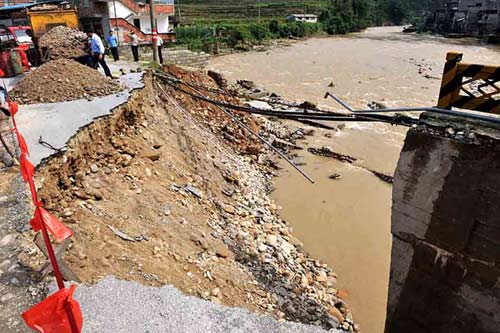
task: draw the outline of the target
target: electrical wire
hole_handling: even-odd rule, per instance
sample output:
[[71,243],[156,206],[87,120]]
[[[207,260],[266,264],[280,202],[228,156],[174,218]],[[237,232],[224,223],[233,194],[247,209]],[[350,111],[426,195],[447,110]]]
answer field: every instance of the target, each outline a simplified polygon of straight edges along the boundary
[[[349,114],[326,110],[317,109],[303,108],[298,105],[277,101],[271,101],[264,99],[259,99],[237,94],[229,94],[219,89],[204,87],[199,87],[190,83],[185,82],[169,74],[155,72],[155,74],[177,84],[181,84],[194,89],[199,88],[211,92],[227,96],[245,98],[302,109],[304,112],[271,111],[252,107],[245,107],[232,105],[228,103],[222,103],[227,107],[238,111],[298,120],[298,117],[305,119],[315,120],[336,121],[374,121],[390,123],[396,125],[410,126],[419,123],[418,119],[400,115],[384,117],[378,113],[403,113],[426,112],[438,114],[454,116],[490,122],[500,124],[500,117],[471,113],[470,112],[445,109],[434,107],[401,107],[372,110],[373,109],[354,110],[343,101],[336,96],[330,93],[326,95],[333,98],[344,107],[351,112]],[[216,102],[203,96],[198,96],[178,87],[174,87],[180,91],[189,94],[194,98],[201,98],[209,103]],[[337,118],[328,117],[323,115],[330,115],[337,116]]]
[[[304,119],[315,120],[338,121],[355,121],[384,122],[397,125],[412,126],[410,125],[419,121],[411,117],[376,115],[363,115],[339,113],[332,112],[318,111],[309,112],[305,110],[302,112],[281,111],[269,110],[252,107],[243,106],[217,101],[201,95],[198,90],[196,94],[178,86],[183,83],[179,80],[172,82],[171,78],[159,73],[154,74],[163,79],[165,83],[175,89],[196,99],[204,101],[213,105],[242,112],[270,116],[274,116],[280,118],[293,119],[297,120]],[[189,88],[194,90],[196,88]]]

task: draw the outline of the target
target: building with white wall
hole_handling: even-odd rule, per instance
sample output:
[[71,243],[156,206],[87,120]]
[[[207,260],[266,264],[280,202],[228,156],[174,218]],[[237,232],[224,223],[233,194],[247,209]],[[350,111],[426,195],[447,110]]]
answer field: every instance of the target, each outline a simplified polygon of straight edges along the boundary
[[291,14],[286,17],[286,20],[290,22],[298,21],[306,23],[317,23],[318,21],[318,16],[313,14]]
[[[110,21],[111,28],[118,33],[120,42],[129,43],[128,34],[133,31],[143,40],[150,40],[150,36],[152,32],[149,11],[149,4],[142,2],[131,0],[114,0],[108,2]],[[174,0],[155,0],[155,15],[158,35],[159,33],[165,41],[174,38],[173,29],[170,24],[169,18],[174,16],[175,11],[174,4]]]

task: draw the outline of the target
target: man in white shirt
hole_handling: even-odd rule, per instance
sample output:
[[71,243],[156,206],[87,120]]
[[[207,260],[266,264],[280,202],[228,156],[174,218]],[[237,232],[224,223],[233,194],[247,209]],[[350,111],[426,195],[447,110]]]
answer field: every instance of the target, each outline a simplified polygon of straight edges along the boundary
[[159,60],[160,64],[163,64],[162,50],[163,40],[159,34],[157,37],[156,45],[157,44]]
[[138,62],[139,60],[139,53],[138,51],[139,39],[137,35],[134,31],[129,32],[129,36],[131,40],[131,46],[132,52],[134,59],[134,61]]
[[87,35],[89,39],[91,54],[92,64],[95,69],[97,69],[99,63],[104,71],[106,75],[111,78],[113,77],[110,70],[105,61],[105,49],[101,39],[97,34],[88,30]]

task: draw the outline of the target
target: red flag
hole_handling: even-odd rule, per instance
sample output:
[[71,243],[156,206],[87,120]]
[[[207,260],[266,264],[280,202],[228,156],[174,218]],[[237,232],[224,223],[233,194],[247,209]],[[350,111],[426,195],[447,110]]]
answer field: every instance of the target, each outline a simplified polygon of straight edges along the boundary
[[16,128],[15,131],[16,136],[18,140],[19,146],[21,153],[22,154],[26,154],[26,156],[29,156],[28,148],[25,140],[21,133]]
[[36,232],[42,229],[42,223],[45,223],[48,231],[60,242],[72,236],[73,236],[74,232],[67,227],[54,216],[43,208],[39,206],[35,211],[34,217],[30,222],[34,231]]
[[32,179],[34,175],[34,171],[35,169],[33,165],[28,159],[26,155],[27,154],[21,153],[20,158],[20,168],[23,179],[26,183],[29,179]]
[[11,114],[12,118],[18,111],[18,106],[19,106],[17,102],[8,102],[9,106],[9,110]]
[[40,333],[80,333],[83,325],[83,319],[79,303],[73,299],[73,294],[77,286],[73,285],[68,289],[64,288],[53,294],[23,313],[22,316],[27,326]]

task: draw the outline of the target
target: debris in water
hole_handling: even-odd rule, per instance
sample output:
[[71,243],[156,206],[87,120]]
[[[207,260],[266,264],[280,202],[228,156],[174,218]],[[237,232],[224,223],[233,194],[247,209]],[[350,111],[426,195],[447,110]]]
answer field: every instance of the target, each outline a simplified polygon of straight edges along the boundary
[[298,105],[298,107],[305,109],[312,110],[317,110],[317,105],[313,103],[308,101],[304,101],[304,102]]
[[340,161],[349,163],[351,164],[358,160],[357,159],[357,158],[335,152],[330,147],[324,146],[321,148],[308,148],[308,151],[313,154],[326,157],[330,157],[336,159]]
[[238,80],[237,83],[239,85],[245,89],[250,90],[254,89],[256,86],[254,82],[253,81],[245,80]]
[[392,184],[394,180],[393,176],[390,176],[377,171],[372,170],[368,169],[366,169],[378,178],[383,181],[387,183]]
[[385,109],[388,107],[382,103],[376,101],[372,101],[367,104],[367,105],[370,109],[375,110]]
[[330,179],[335,180],[340,180],[342,177],[343,176],[337,173],[332,173],[329,177]]

